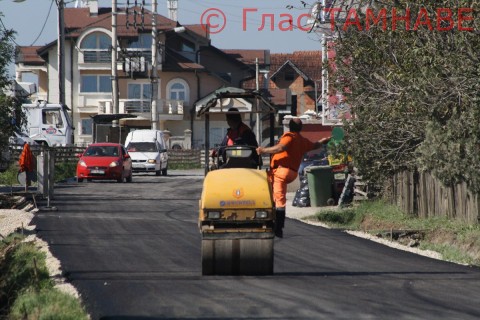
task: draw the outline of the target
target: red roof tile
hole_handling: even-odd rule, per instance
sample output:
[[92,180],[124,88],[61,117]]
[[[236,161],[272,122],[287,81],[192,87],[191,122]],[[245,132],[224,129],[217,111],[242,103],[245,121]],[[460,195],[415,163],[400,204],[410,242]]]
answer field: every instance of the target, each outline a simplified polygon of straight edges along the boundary
[[[270,55],[270,69],[269,76],[270,76],[279,71],[280,68],[285,65],[287,61],[291,61],[294,65],[312,80],[321,80],[321,75],[322,61],[321,51],[296,51],[292,53],[276,53]],[[255,88],[255,78],[244,83],[244,88]],[[260,77],[259,81],[261,89],[263,87],[263,77]]]
[[[97,27],[105,28],[111,31],[112,23],[112,19],[111,8],[99,8],[97,15],[91,15],[89,9],[90,8],[65,8],[64,12],[66,32],[66,37],[78,37],[85,29]],[[117,10],[117,35],[120,37],[131,36],[135,36],[142,31],[142,21],[139,13],[134,21],[134,8],[130,8],[129,11],[128,18],[124,7]],[[156,17],[157,30],[164,30],[171,29],[179,25],[177,22],[169,19],[161,15],[157,14]],[[152,15],[150,11],[145,9],[144,12],[143,29],[147,31],[152,29]],[[136,6],[135,11],[140,12],[140,8]],[[137,23],[137,28],[136,28],[130,24]],[[130,25],[127,28],[127,18]]]
[[40,46],[32,46],[28,47],[22,46],[18,46],[17,48],[17,52],[15,60],[15,63],[22,63],[30,65],[42,65],[46,62],[38,55],[37,51],[42,47]]
[[259,61],[260,66],[261,65],[265,64],[265,59],[267,58],[268,59],[269,54],[269,50],[259,50],[251,49],[253,50],[245,49],[225,49],[221,50],[223,51],[230,56],[248,65],[255,65],[255,61],[257,57]]

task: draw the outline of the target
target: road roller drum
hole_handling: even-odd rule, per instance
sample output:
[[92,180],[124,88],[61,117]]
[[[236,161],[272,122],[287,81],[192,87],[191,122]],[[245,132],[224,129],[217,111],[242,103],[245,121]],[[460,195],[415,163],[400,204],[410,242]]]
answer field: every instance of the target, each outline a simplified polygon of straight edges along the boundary
[[[275,212],[272,199],[272,190],[265,170],[245,168],[226,168],[209,172],[205,177],[202,194],[200,201],[199,227],[202,235],[202,275],[266,275],[273,274],[274,248],[274,234]],[[246,147],[232,147],[238,150]]]

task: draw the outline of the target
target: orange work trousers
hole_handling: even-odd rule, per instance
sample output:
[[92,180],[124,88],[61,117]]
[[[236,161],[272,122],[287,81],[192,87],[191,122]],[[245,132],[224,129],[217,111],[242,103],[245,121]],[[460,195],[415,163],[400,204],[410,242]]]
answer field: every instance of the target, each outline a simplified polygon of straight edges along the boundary
[[286,208],[286,201],[287,185],[295,180],[298,174],[297,172],[291,169],[284,167],[278,167],[270,170],[270,180],[272,184],[273,190],[273,197],[275,204],[275,208]]

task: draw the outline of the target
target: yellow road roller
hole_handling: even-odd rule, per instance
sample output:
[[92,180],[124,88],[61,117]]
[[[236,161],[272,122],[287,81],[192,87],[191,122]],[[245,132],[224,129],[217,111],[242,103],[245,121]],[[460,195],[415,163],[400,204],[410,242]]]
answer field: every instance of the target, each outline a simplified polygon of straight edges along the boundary
[[272,198],[272,190],[265,170],[228,166],[233,156],[235,160],[242,160],[248,158],[256,150],[241,146],[227,147],[227,167],[209,172],[205,178],[200,203],[199,226],[202,236],[202,275],[224,274],[222,275],[236,274],[249,275],[268,274],[273,274],[274,247],[274,229],[275,213]]
[[[205,152],[205,176],[202,193],[199,202],[199,218],[198,223],[201,236],[202,275],[271,275],[274,271],[274,237],[275,211],[271,185],[268,180],[267,171],[261,167],[252,166],[251,159],[252,153],[256,152],[254,147],[237,145],[225,147],[224,154],[227,161],[221,166],[215,165],[211,167],[209,156],[209,126],[210,116],[223,121],[227,107],[223,101],[227,100],[231,103],[237,98],[254,100],[250,109],[245,110],[245,114],[265,113],[270,114],[270,124],[273,129],[273,117],[275,110],[259,93],[235,88],[222,88],[196,104],[197,110],[197,116],[205,116]],[[273,132],[269,143],[273,144]]]

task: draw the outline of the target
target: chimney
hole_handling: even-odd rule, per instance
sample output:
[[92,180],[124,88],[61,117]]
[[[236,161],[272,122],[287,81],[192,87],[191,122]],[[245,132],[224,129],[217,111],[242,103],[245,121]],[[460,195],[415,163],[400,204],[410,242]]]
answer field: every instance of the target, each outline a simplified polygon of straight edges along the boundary
[[177,21],[178,19],[177,15],[178,5],[178,0],[167,0],[168,18],[174,21]]
[[89,7],[90,11],[90,15],[93,16],[97,16],[98,14],[98,1],[96,0],[90,0],[88,1],[87,2],[87,6]]

